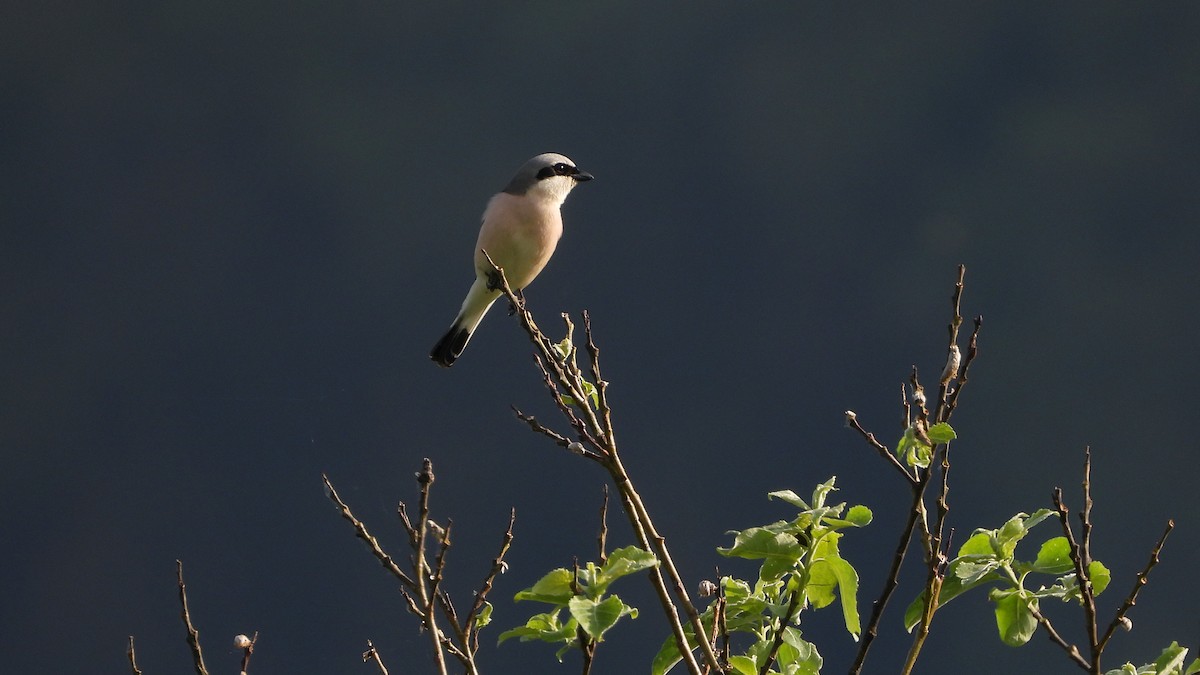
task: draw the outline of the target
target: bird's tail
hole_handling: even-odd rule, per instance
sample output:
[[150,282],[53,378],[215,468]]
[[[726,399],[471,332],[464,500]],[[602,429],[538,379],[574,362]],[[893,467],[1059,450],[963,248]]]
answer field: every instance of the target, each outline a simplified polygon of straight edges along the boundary
[[430,352],[430,358],[441,367],[450,367],[463,352],[472,334],[467,328],[456,321],[445,334],[439,339]]
[[442,367],[450,367],[462,353],[482,319],[492,304],[499,295],[498,291],[488,289],[486,281],[477,280],[468,294],[457,317],[449,329],[434,346],[430,353],[430,358]]

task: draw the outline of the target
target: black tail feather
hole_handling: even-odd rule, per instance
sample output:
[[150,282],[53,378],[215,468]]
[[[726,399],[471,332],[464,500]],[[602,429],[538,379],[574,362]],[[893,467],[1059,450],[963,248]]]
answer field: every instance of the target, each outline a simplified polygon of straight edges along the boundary
[[451,367],[463,351],[472,334],[466,328],[455,324],[448,331],[434,346],[430,353],[430,358],[440,366],[445,367]]

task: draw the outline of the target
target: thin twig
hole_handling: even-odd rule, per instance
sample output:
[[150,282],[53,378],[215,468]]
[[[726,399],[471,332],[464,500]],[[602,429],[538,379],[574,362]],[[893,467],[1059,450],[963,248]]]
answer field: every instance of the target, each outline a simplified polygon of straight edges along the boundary
[[1098,651],[1102,653],[1115,632],[1122,619],[1136,604],[1136,599],[1142,588],[1146,585],[1148,576],[1151,571],[1160,561],[1160,555],[1168,536],[1174,528],[1174,521],[1169,519],[1166,527],[1152,551],[1149,560],[1144,568],[1138,573],[1134,585],[1106,630],[1098,645]]
[[384,665],[377,650],[369,639],[367,642],[368,650],[362,654],[363,662],[374,661],[378,670],[381,675],[389,675],[388,671]]
[[[1052,494],[1052,499],[1057,511],[1064,534],[1068,542],[1070,556],[1075,568],[1077,584],[1080,590],[1082,600],[1085,610],[1085,623],[1094,624],[1095,620],[1094,598],[1092,601],[1090,613],[1088,609],[1088,599],[1091,595],[1091,583],[1080,546],[1075,537],[1069,521],[1069,510],[1065,504],[1061,488],[1056,487]],[[1089,644],[1092,659],[1088,666],[1088,670],[1095,675],[1099,674],[1099,664],[1096,658],[1096,644]]]
[[1084,476],[1082,483],[1084,506],[1080,514],[1081,526],[1080,565],[1087,573],[1086,581],[1082,576],[1078,579],[1084,602],[1086,628],[1092,655],[1093,670],[1098,675],[1100,671],[1100,659],[1098,625],[1095,601],[1095,590],[1090,575],[1090,569],[1092,561],[1091,550],[1092,520],[1091,515],[1093,504],[1091,492],[1091,454],[1089,446],[1085,451]]
[[411,589],[415,588],[415,581],[399,567],[389,554],[385,553],[376,538],[370,534],[365,525],[355,517],[350,508],[340,497],[327,476],[321,474],[329,497],[337,506],[342,516],[354,527],[356,536],[365,542],[384,568],[399,580],[404,588]]
[[598,554],[598,561],[600,565],[604,565],[607,560],[607,534],[608,530],[607,521],[607,515],[609,500],[608,485],[603,485],[602,493],[603,497],[599,515],[600,525],[599,531],[597,536]]
[[417,536],[413,549],[414,575],[416,579],[415,591],[424,626],[428,631],[438,672],[442,675],[448,675],[447,665],[445,660],[444,645],[441,632],[437,626],[435,609],[436,589],[437,579],[431,579],[429,566],[425,558],[425,542],[429,527],[429,498],[432,485],[435,481],[431,460],[425,457],[421,470],[416,476],[419,487],[418,518],[416,525]]
[[128,639],[128,643],[127,656],[130,664],[132,675],[142,675],[142,671],[138,667],[136,661],[136,656],[134,646],[134,636],[130,635]]
[[177,578],[181,607],[181,616],[184,622],[188,635],[187,640],[192,652],[194,665],[197,675],[209,675],[204,662],[198,632],[192,623],[189,611],[183,574],[183,566],[181,561],[177,559]]
[[1048,618],[1041,614],[1038,608],[1031,606],[1029,609],[1034,617],[1046,632],[1050,640],[1059,646],[1067,653],[1068,657],[1083,669],[1090,671],[1092,666],[1082,656],[1076,646],[1069,643],[1059,634],[1053,626]]
[[878,441],[874,434],[868,431],[858,422],[856,414],[851,409],[844,412],[847,426],[859,432],[866,442],[872,446],[880,457],[886,460],[898,471],[902,474],[908,484],[915,485],[917,480],[904,466],[887,447]]
[[246,647],[243,648],[243,657],[241,665],[241,675],[246,675],[248,671],[248,666],[259,636],[258,631],[255,631]]
[[978,336],[982,326],[983,316],[978,314],[974,319],[974,327],[968,345],[967,353],[962,365],[955,388],[950,393],[943,414],[943,420],[948,422],[957,406],[958,399],[968,380],[968,371],[978,355]]
[[515,522],[515,509],[510,509],[510,517],[507,528],[504,534],[499,552],[493,560],[491,569],[485,578],[481,588],[475,595],[475,600],[467,616],[466,629],[471,638],[469,646],[473,653],[478,648],[478,629],[476,625],[479,613],[486,602],[487,595],[491,591],[496,577],[507,569],[507,564],[504,560],[514,538],[513,529]]

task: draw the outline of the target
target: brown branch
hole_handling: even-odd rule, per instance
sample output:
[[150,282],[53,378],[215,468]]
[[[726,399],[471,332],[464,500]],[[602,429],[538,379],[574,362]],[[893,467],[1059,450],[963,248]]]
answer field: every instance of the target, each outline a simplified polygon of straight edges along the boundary
[[1091,549],[1092,521],[1091,515],[1093,504],[1091,489],[1091,454],[1089,446],[1085,451],[1084,476],[1082,483],[1084,506],[1080,514],[1081,528],[1080,562],[1082,567],[1088,574],[1086,581],[1081,577],[1078,582],[1084,598],[1084,607],[1086,618],[1086,628],[1092,652],[1093,667],[1096,673],[1100,673],[1100,659],[1098,627],[1095,603],[1095,590],[1090,577],[1090,568],[1092,561]]
[[368,650],[362,654],[363,662],[374,661],[380,674],[381,675],[389,675],[388,671],[384,665],[377,650],[369,639],[367,642]]
[[844,413],[847,426],[859,432],[866,442],[872,446],[880,457],[886,460],[903,475],[909,485],[915,485],[918,481],[904,466],[889,449],[877,440],[873,433],[869,432],[859,423],[855,411],[848,410]]
[[480,589],[475,595],[475,600],[467,616],[466,629],[471,638],[469,645],[472,652],[478,649],[478,630],[476,626],[478,615],[486,601],[487,596],[492,588],[496,577],[507,569],[507,564],[504,560],[514,538],[513,530],[515,523],[515,509],[511,509],[507,528],[503,536],[500,550],[492,562],[492,566]]
[[[246,675],[251,656],[256,645],[259,634],[256,630],[252,637],[248,639],[248,643],[243,649],[243,657],[241,665],[241,675]],[[245,641],[245,635],[239,635],[238,638]]]
[[183,574],[183,566],[181,561],[177,559],[177,580],[181,606],[181,617],[184,622],[188,635],[187,640],[192,652],[194,665],[197,675],[209,675],[204,662],[198,632],[192,623],[189,611]]
[[1038,608],[1030,607],[1031,613],[1046,632],[1050,640],[1059,646],[1067,653],[1068,657],[1084,670],[1091,671],[1091,665],[1082,656],[1076,646],[1069,643],[1059,634],[1053,626],[1048,618],[1041,614]]
[[546,427],[536,420],[534,416],[525,413],[515,406],[510,405],[516,416],[525,423],[535,432],[547,436],[557,445],[582,457],[595,461],[602,462],[603,457],[580,443],[569,439]]
[[355,517],[350,508],[340,497],[327,476],[326,474],[321,474],[329,497],[337,506],[343,518],[349,522],[355,529],[356,536],[365,542],[384,568],[399,580],[404,588],[411,589],[415,588],[415,581],[398,566],[391,556],[384,552],[376,538],[370,534],[365,525]]
[[128,641],[127,657],[130,664],[132,675],[142,675],[142,671],[138,667],[136,661],[136,656],[134,646],[134,636],[130,635]]
[[1089,672],[1095,675],[1099,675],[1100,669],[1096,649],[1098,645],[1091,637],[1094,633],[1095,619],[1095,608],[1090,577],[1081,547],[1075,537],[1069,521],[1069,510],[1065,504],[1061,488],[1056,487],[1051,495],[1057,511],[1064,534],[1068,542],[1070,556],[1076,570],[1076,578],[1085,612],[1085,626],[1088,630],[1092,659],[1088,666]]
[[959,375],[960,352],[957,343],[960,327],[963,321],[961,313],[961,300],[964,288],[965,265],[959,264],[954,292],[951,299],[953,314],[948,327],[948,357],[947,364],[939,381],[939,394],[932,419],[937,422],[945,421],[949,418],[943,416],[947,401],[949,384]]
[[1102,653],[1124,617],[1136,604],[1137,596],[1142,588],[1146,585],[1148,576],[1151,571],[1160,561],[1160,555],[1168,536],[1174,527],[1174,521],[1169,519],[1167,525],[1151,553],[1150,558],[1145,567],[1138,573],[1133,587],[1116,613],[1113,619],[1098,644],[1098,652]]
[[603,497],[599,515],[600,525],[599,531],[597,536],[598,554],[598,562],[602,567],[606,562],[608,557],[606,552],[607,536],[608,529],[607,522],[607,515],[609,500],[608,485],[603,485]]
[[[610,420],[602,420],[588,404],[588,398],[583,390],[582,375],[575,363],[575,349],[565,359],[537,326],[530,312],[518,302],[501,269],[484,250],[484,255],[492,268],[489,285],[505,294],[517,309],[522,325],[538,351],[535,358],[555,402],[579,434],[580,441],[590,445],[603,459],[602,463],[609,472],[622,497],[622,504],[643,548],[657,554],[660,564],[650,569],[650,577],[671,627],[681,657],[692,675],[700,675],[700,670],[687,643],[687,639],[671,597],[672,592],[683,606],[705,659],[715,670],[721,670],[710,644],[699,613],[691,602],[662,536],[658,533],[619,458]],[[574,407],[562,403],[562,389],[573,399]],[[589,337],[589,354],[596,358],[599,351]],[[569,338],[573,326],[568,317],[564,316]],[[671,579],[672,588],[668,590],[663,572]],[[597,392],[607,387],[598,377]],[[600,372],[598,364],[592,363],[593,374]]]
[[949,395],[943,414],[943,421],[948,421],[957,407],[957,402],[962,390],[968,382],[968,372],[970,367],[974,362],[978,354],[978,336],[982,326],[983,318],[981,314],[974,318],[974,327],[969,342],[966,356],[963,362],[955,387]]

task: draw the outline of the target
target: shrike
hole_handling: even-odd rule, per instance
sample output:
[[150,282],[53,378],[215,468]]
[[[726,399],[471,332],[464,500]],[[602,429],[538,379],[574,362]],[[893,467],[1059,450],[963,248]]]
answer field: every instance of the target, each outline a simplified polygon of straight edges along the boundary
[[545,266],[552,255],[563,230],[560,208],[571,189],[581,182],[591,180],[594,176],[578,169],[572,160],[560,154],[546,153],[534,157],[523,164],[505,188],[491,198],[482,216],[482,224],[475,249],[474,262],[476,277],[451,327],[432,349],[429,357],[440,366],[450,367],[462,353],[476,328],[501,291],[488,289],[488,277],[491,269],[482,253],[485,249],[494,262],[503,269],[508,283],[517,292],[530,284]]

